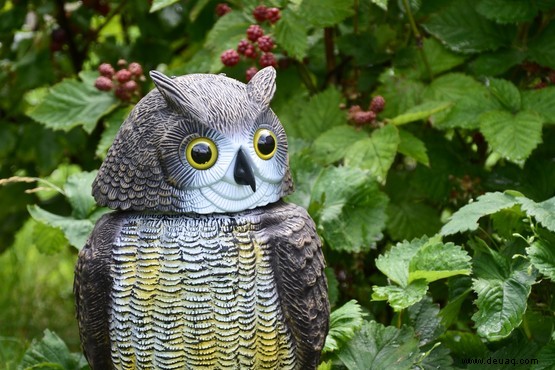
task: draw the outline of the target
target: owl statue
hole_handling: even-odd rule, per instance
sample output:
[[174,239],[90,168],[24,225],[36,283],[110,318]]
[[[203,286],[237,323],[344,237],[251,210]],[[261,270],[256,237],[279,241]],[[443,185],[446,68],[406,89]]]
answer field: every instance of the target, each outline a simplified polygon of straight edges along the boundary
[[269,106],[275,90],[275,69],[268,67],[261,70],[246,85],[223,75],[195,74],[172,78],[156,71],[149,73],[157,87],[137,104],[121,127],[93,184],[93,194],[97,202],[114,210],[98,221],[77,261],[74,287],[81,341],[92,370],[128,369],[316,369],[328,329],[329,306],[321,245],[313,222],[304,209],[282,200],[293,188],[288,162],[287,139],[282,125]]

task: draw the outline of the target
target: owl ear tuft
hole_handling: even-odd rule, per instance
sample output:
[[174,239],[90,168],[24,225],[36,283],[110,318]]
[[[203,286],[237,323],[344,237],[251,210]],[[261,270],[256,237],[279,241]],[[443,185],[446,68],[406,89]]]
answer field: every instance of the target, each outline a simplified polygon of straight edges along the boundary
[[269,66],[261,70],[254,75],[247,85],[247,90],[249,98],[253,101],[266,107],[269,105],[274,95],[276,88],[275,80],[276,76],[276,71],[273,67]]
[[178,85],[174,79],[169,77],[158,71],[152,69],[149,74],[158,90],[164,98],[170,108],[175,111],[181,113],[189,113],[199,118],[203,117],[202,109],[191,99],[185,94],[182,87]]

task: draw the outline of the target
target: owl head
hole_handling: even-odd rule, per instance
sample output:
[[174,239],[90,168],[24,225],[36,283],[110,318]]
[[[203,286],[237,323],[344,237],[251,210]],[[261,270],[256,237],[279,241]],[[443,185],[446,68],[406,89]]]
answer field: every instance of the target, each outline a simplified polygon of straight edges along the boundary
[[137,104],[122,125],[93,184],[93,195],[100,205],[122,210],[200,213],[200,214],[238,212],[275,202],[293,190],[288,163],[287,140],[283,127],[269,105],[275,91],[275,71],[271,66],[261,70],[246,84],[222,75],[194,74],[171,78],[157,71],[149,72],[156,87]]

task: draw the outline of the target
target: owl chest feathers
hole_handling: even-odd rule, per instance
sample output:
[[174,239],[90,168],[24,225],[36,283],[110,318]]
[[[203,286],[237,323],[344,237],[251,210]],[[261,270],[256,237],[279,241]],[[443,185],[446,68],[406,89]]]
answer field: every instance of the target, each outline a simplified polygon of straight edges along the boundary
[[275,256],[257,216],[179,216],[134,214],[123,223],[113,243],[111,271],[112,280],[110,320],[110,337],[112,344],[112,359],[116,368],[164,369],[179,368],[295,368],[294,343],[281,311],[272,262]]

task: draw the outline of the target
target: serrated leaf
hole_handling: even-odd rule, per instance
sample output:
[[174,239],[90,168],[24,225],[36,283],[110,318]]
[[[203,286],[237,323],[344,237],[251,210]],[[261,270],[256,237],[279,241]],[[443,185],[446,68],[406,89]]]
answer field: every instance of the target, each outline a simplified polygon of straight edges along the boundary
[[453,105],[449,102],[428,101],[421,104],[411,108],[407,111],[391,119],[392,120],[388,121],[394,125],[401,125],[416,121],[422,120],[427,118],[436,113],[449,109]]
[[45,329],[43,338],[40,341],[34,340],[29,348],[25,353],[19,365],[18,369],[32,369],[47,368],[69,370],[80,370],[87,367],[87,363],[85,357],[79,353],[72,353],[62,339],[61,339],[54,333],[47,329]]
[[429,160],[426,147],[423,141],[418,138],[411,133],[405,130],[398,129],[400,141],[397,150],[404,155],[410,157],[423,164],[427,166],[429,165]]
[[478,220],[482,217],[499,211],[511,207],[517,203],[517,199],[513,196],[498,192],[491,193],[487,193],[479,197],[475,201],[464,206],[452,215],[449,221],[442,228],[440,232],[443,235],[449,235],[466,231],[473,231],[479,228]]
[[410,327],[403,327],[400,329],[393,327],[386,327],[374,321],[364,322],[361,329],[350,342],[339,351],[337,356],[347,369],[352,370],[385,369],[408,369],[412,367],[413,362],[419,354],[417,341],[414,337],[414,333]]
[[311,142],[315,140],[322,133],[333,127],[342,125],[347,123],[345,112],[340,109],[340,105],[342,101],[342,95],[338,90],[332,87],[312,97],[309,102],[305,105],[298,120],[297,124],[288,131],[288,135],[305,139]]
[[363,323],[363,315],[361,306],[357,302],[356,300],[351,300],[332,312],[330,316],[330,326],[322,352],[332,352],[337,350],[342,346],[340,345],[349,341],[361,327]]
[[484,0],[477,3],[476,8],[477,12],[489,19],[499,23],[515,23],[528,21],[534,18],[538,10],[534,4],[534,3],[528,0]]
[[506,109],[514,113],[515,113],[521,109],[521,98],[520,93],[517,87],[511,82],[507,80],[502,79],[490,78],[486,83],[490,91]]
[[492,52],[487,52],[479,54],[469,65],[475,76],[498,76],[508,71],[512,67],[521,63],[526,57],[526,53],[521,50],[514,48],[509,48],[507,49],[502,49]]
[[555,281],[555,246],[541,239],[536,239],[526,250],[531,262],[538,271],[550,279],[550,280]]
[[386,300],[391,307],[396,311],[401,311],[419,302],[426,294],[428,290],[428,283],[424,280],[416,280],[405,286],[390,285],[386,286],[373,286],[372,300],[377,301]]
[[[220,17],[206,36],[206,41],[204,45],[204,48],[210,51],[211,58],[210,73],[215,73],[219,71],[224,67],[219,57],[222,52],[228,49],[235,49],[238,43],[241,39],[246,38],[246,29],[250,26],[250,21],[246,18],[242,12],[230,12],[224,16]],[[195,62],[200,63],[205,61],[205,58],[201,58]]]
[[438,210],[420,201],[414,201],[407,198],[396,203],[390,203],[387,212],[388,216],[387,223],[387,229],[391,237],[395,240],[409,240],[424,235],[435,235],[440,229],[442,224]]
[[523,197],[519,197],[518,200],[521,205],[523,210],[530,216],[534,217],[536,220],[538,222],[550,231],[555,232],[555,197],[551,198],[539,203],[537,203],[530,199]]
[[442,341],[451,351],[456,357],[463,358],[483,358],[489,353],[488,349],[480,337],[473,333],[463,331],[449,330],[442,337]]
[[553,370],[553,364],[555,364],[555,340],[551,340],[551,341],[539,350],[534,357],[537,357],[538,363],[533,365],[530,370]]
[[412,258],[423,245],[430,240],[426,237],[418,239],[414,239],[411,241],[405,241],[398,243],[386,252],[377,257],[375,262],[378,269],[394,282],[402,286],[406,286],[409,281],[409,265]]
[[352,145],[363,137],[366,137],[366,133],[357,130],[352,126],[344,125],[334,127],[317,137],[312,146],[311,155],[315,161],[327,165],[334,163],[344,158],[345,154]]
[[58,253],[64,249],[68,244],[63,232],[60,229],[49,226],[41,222],[37,222],[33,229],[33,237],[34,243],[39,251],[44,254],[48,255],[52,255]]
[[440,335],[444,333],[445,329],[442,324],[439,315],[439,306],[431,301],[433,300],[429,296],[425,296],[422,300],[413,305],[408,308],[409,318],[415,331],[415,335],[419,340],[420,347],[437,339]]
[[552,47],[555,43],[555,23],[550,22],[543,30],[539,36],[533,38],[530,42],[528,48],[528,54],[530,59],[545,67],[555,68],[555,48]]
[[387,125],[374,131],[370,137],[362,139],[352,144],[345,152],[345,165],[369,170],[372,175],[380,182],[384,183],[388,172],[395,158],[400,139],[396,127],[392,125]]
[[153,0],[149,11],[151,13],[153,13],[178,2],[180,1],[178,0]]
[[36,205],[28,206],[28,211],[35,220],[46,224],[47,225],[61,229],[66,237],[70,244],[79,249],[81,249],[85,244],[89,235],[92,231],[94,227],[94,223],[88,219],[78,219],[56,215],[45,210]]
[[392,117],[405,112],[412,107],[421,103],[422,101],[422,94],[426,86],[422,82],[407,78],[401,75],[398,75],[394,69],[387,69],[379,77],[381,84],[375,92],[375,94],[383,96],[387,103],[381,116],[386,117]]
[[514,262],[509,271],[500,265],[493,254],[481,253],[474,258],[476,266],[473,282],[473,289],[477,295],[475,303],[478,310],[472,317],[475,323],[479,335],[491,341],[503,339],[510,335],[512,331],[520,325],[527,306],[527,300],[536,277],[530,268],[530,262]]
[[522,108],[527,111],[534,112],[542,116],[545,122],[551,123],[555,123],[555,104],[552,103],[555,101],[555,86],[549,86],[542,89],[527,90],[522,92]]
[[280,20],[276,25],[275,34],[276,41],[289,55],[298,60],[302,60],[306,56],[308,48],[308,41],[307,30],[302,20],[298,17],[297,13],[288,8],[282,12],[282,16]]
[[522,111],[516,114],[511,114],[510,112],[497,110],[484,113],[479,117],[480,123],[480,129],[486,139],[493,149],[507,159],[518,164],[526,160],[537,146],[542,140],[542,126],[543,122],[542,117],[532,112]]
[[77,126],[82,125],[84,130],[89,133],[93,131],[99,119],[112,111],[118,104],[113,94],[97,90],[94,86],[75,80],[66,79],[52,87],[42,102],[28,113],[31,118],[51,129],[58,130],[68,131]]
[[312,26],[320,28],[333,26],[354,14],[353,5],[353,0],[303,0],[298,10],[299,15],[308,21]]
[[484,18],[476,12],[473,1],[469,0],[458,0],[460,1],[451,2],[449,6],[436,13],[431,15],[423,25],[426,30],[443,42],[454,51],[464,53],[473,53],[482,52],[488,50],[494,50],[509,43],[514,33],[512,28],[504,27]]
[[470,262],[471,258],[464,249],[450,242],[445,244],[439,241],[437,242],[430,241],[424,244],[410,260],[408,281],[411,282],[417,280],[424,279],[429,283],[441,279],[457,275],[469,275],[471,271]]
[[86,219],[96,207],[96,202],[92,195],[92,183],[96,176],[98,171],[93,171],[91,172],[82,172],[70,175],[67,180],[66,184],[64,186],[64,192],[73,210],[73,216],[78,219]]

